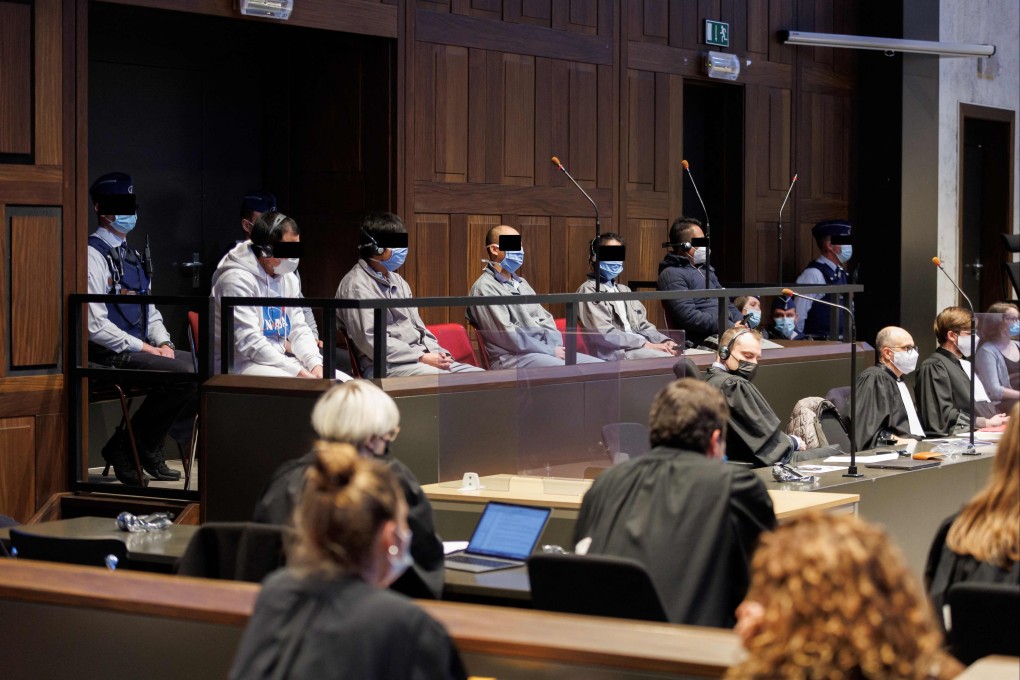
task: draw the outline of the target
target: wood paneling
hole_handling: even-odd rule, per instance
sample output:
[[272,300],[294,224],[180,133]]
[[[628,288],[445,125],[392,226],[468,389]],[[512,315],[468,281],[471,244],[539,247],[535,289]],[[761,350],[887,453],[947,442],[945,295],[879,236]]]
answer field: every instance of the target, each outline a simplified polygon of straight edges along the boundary
[[35,419],[30,417],[0,419],[0,510],[21,522],[28,520],[35,511]]
[[66,438],[66,418],[64,414],[37,415],[35,422],[35,512],[54,494],[63,491],[66,486],[67,467],[66,458],[67,453]]
[[[409,263],[405,276],[411,284],[415,295],[439,296],[460,295],[466,294],[467,290],[457,291],[450,291],[450,270],[445,264],[449,260],[450,246],[450,219],[449,215],[417,214],[415,218],[414,229],[410,230],[409,243],[410,252],[415,254]],[[449,309],[437,308],[420,309],[421,315],[426,324],[450,322]]]
[[30,157],[33,150],[32,127],[33,106],[32,89],[32,5],[20,2],[0,1],[0,155],[22,155]]
[[62,68],[61,13],[59,0],[36,0],[35,70],[34,75],[36,101],[35,114],[35,130],[36,134],[35,161],[40,166],[59,165],[61,161],[63,132],[61,119]]
[[15,215],[11,217],[10,259],[11,277],[11,334],[10,363],[12,368],[27,367],[48,367],[56,365],[60,357],[61,285],[60,277],[61,257],[60,220],[56,217]]

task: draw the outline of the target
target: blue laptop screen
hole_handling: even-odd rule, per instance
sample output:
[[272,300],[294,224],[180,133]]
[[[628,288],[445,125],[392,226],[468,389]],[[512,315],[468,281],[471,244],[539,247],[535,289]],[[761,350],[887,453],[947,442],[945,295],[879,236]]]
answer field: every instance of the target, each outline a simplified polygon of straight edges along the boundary
[[486,507],[472,536],[466,552],[476,554],[520,560],[526,560],[532,552],[551,513],[551,509],[490,502]]

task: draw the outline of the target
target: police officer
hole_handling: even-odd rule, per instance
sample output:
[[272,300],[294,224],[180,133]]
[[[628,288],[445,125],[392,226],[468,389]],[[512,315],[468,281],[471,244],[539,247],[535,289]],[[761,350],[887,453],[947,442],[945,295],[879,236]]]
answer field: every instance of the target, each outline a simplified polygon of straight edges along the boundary
[[[89,361],[114,368],[194,373],[194,364],[191,353],[176,350],[155,306],[136,303],[132,297],[151,293],[152,265],[147,246],[143,255],[126,244],[126,235],[136,226],[137,218],[133,181],[127,173],[115,172],[101,176],[92,184],[90,192],[98,219],[98,229],[88,238],[88,293],[93,294],[114,294],[124,296],[124,303],[90,304],[88,311]],[[141,464],[147,473],[158,480],[177,481],[181,474],[166,465],[162,452],[163,441],[175,422],[181,421],[181,431],[190,431],[190,424],[197,411],[197,392],[195,383],[165,383],[148,388],[146,398],[131,420]],[[118,428],[102,450],[103,459],[113,468],[118,480],[124,484],[140,485],[136,470],[130,462],[129,445],[123,428]]]
[[[820,256],[806,267],[795,281],[800,285],[846,285],[849,281],[846,266],[853,254],[853,248],[849,243],[833,244],[833,237],[842,237],[837,240],[850,240],[852,226],[846,220],[827,220],[816,223],[812,230],[812,234],[820,251]],[[823,305],[815,305],[812,300],[798,297],[795,303],[797,319],[796,332],[815,339],[828,339],[830,332],[830,307]],[[821,295],[816,294],[809,297],[836,303],[836,294]],[[841,311],[838,316],[839,320],[839,336],[843,335],[843,315]]]

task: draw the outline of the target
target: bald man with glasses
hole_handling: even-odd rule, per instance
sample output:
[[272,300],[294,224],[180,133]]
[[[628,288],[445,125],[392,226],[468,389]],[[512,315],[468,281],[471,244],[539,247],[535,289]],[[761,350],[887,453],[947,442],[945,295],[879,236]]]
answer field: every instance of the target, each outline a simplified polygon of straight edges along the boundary
[[923,439],[924,432],[909,390],[903,378],[916,368],[919,354],[911,336],[905,329],[889,325],[878,332],[875,344],[877,359],[876,365],[865,369],[857,378],[856,391],[858,400],[855,427],[856,441],[860,449],[870,449],[879,445],[893,443],[906,439]]

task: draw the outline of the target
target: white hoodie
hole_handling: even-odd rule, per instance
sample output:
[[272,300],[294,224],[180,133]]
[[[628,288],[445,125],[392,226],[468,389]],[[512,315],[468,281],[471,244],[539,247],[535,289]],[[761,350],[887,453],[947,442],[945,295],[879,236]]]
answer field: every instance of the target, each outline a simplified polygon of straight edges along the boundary
[[[265,335],[263,331],[264,310],[273,308],[234,307],[234,373],[245,373],[247,368],[254,365],[273,367],[289,375],[297,376],[301,369],[309,370],[323,363],[314,335],[305,322],[299,302],[292,306],[284,306],[282,310],[290,324],[290,336]],[[237,244],[224,256],[213,275],[212,293],[215,299],[215,368],[217,373],[221,372],[220,349],[221,337],[221,299],[225,297],[273,297],[296,298],[301,296],[300,281],[294,273],[270,276],[262,268],[250,247],[250,241]],[[296,358],[285,355],[285,342],[288,338]]]

